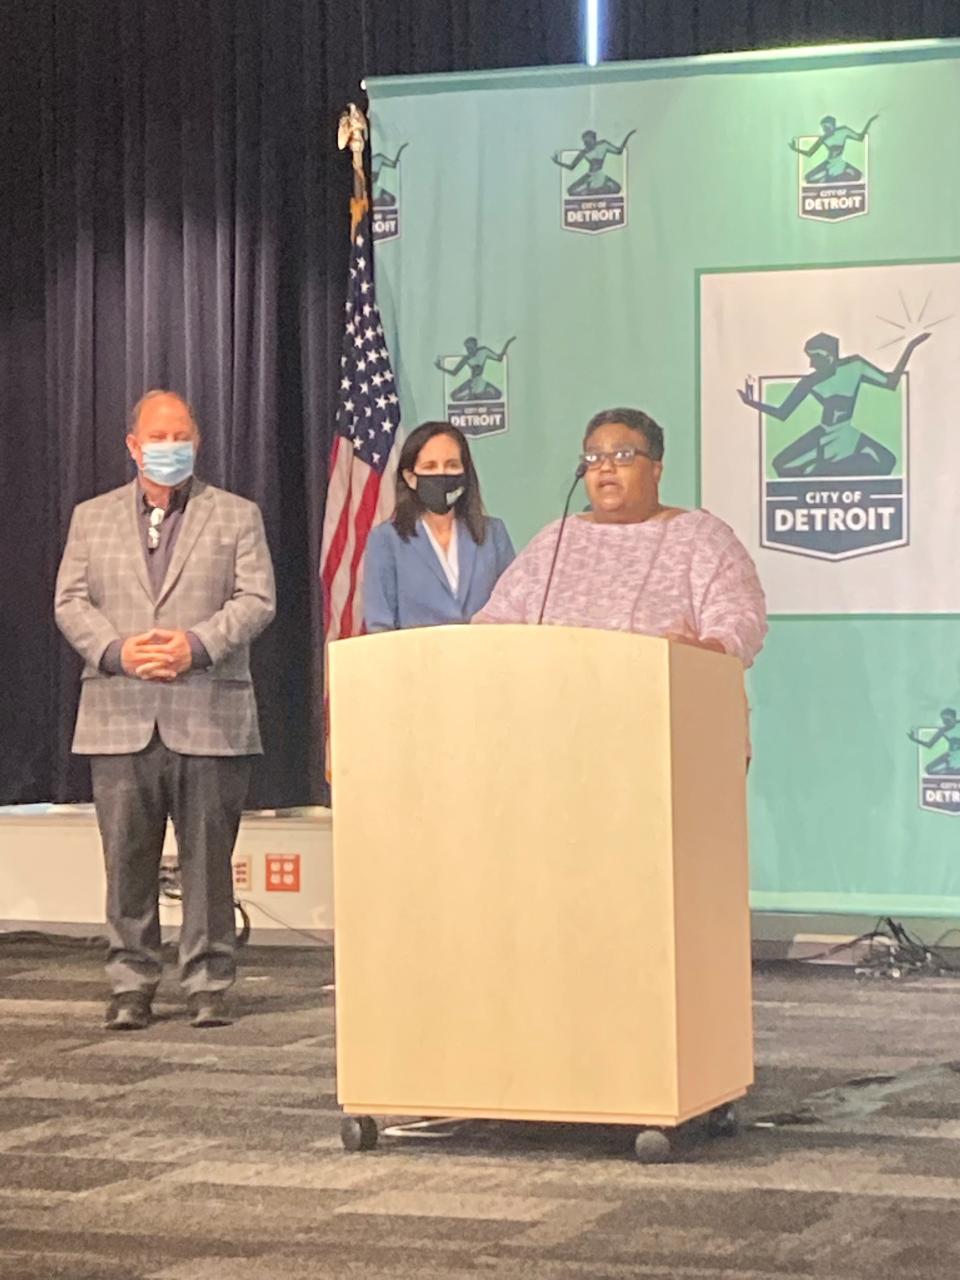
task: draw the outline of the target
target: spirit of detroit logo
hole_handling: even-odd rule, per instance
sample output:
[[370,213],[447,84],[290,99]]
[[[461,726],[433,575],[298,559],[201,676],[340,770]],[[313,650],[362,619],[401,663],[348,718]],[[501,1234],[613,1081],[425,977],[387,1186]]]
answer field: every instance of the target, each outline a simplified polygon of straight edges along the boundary
[[[581,134],[581,146],[577,149],[559,150],[550,157],[555,165],[572,173],[585,164],[586,170],[567,185],[564,179],[561,185],[562,209],[562,226],[565,230],[590,234],[617,229],[627,225],[627,208],[625,184],[626,174],[626,146],[636,130],[630,130],[619,145],[598,136],[595,130],[589,129]],[[618,161],[616,177],[606,169],[608,160]]]
[[[877,115],[871,116],[860,131],[838,123],[836,117],[828,115],[821,119],[819,134],[792,138],[788,145],[798,156],[799,216],[806,219],[831,222],[863,215],[868,212],[867,161],[867,134]],[[857,157],[863,168],[854,163],[846,149],[850,143],[861,152]],[[804,161],[815,159],[822,150],[826,154],[808,169]]]
[[[378,243],[400,237],[399,163],[400,158],[408,143],[403,143],[393,157],[376,150],[371,156],[371,197],[374,241]],[[393,171],[392,176],[384,171]]]
[[[475,336],[464,338],[462,355],[440,355],[433,364],[443,375],[445,411],[445,418],[469,436],[476,437],[505,432],[508,426],[507,409],[507,351],[516,338],[510,337],[499,351],[480,343]],[[486,367],[491,361],[502,366],[497,382],[502,382],[502,388],[486,377]],[[468,375],[463,381],[448,391],[448,381],[455,381],[465,368]]]
[[918,746],[919,802],[921,808],[934,812],[947,813],[955,816],[960,814],[960,723],[956,709],[947,706],[940,713],[940,725],[934,728],[919,728],[908,731],[908,738]]
[[[796,379],[771,374],[761,380],[765,387],[792,384],[781,399],[769,400],[757,394],[751,377],[737,393],[744,405],[758,413],[761,431],[761,502],[762,510],[761,545],[827,559],[840,559],[903,544],[906,540],[905,412],[900,402],[890,406],[895,416],[891,439],[885,444],[866,428],[857,412],[858,397],[865,386],[897,393],[913,352],[932,335],[926,331],[909,340],[893,370],[883,370],[859,354],[841,355],[839,338],[823,331],[810,338],[803,347],[812,371]],[[767,456],[773,423],[785,423],[811,399],[817,407],[818,421],[775,449],[768,463]],[[844,480],[842,488],[809,483],[822,480]]]

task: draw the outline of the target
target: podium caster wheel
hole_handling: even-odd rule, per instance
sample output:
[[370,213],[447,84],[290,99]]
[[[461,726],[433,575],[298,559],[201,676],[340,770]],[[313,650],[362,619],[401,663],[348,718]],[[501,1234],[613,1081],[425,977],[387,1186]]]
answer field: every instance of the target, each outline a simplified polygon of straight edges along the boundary
[[670,1158],[672,1152],[670,1140],[665,1133],[656,1129],[644,1129],[637,1134],[634,1144],[634,1150],[636,1158],[642,1164],[654,1164],[667,1162]]
[[735,1106],[730,1103],[712,1110],[707,1117],[707,1131],[710,1137],[717,1138],[727,1138],[734,1137],[739,1131],[739,1122]]
[[340,1131],[342,1143],[345,1149],[350,1152],[367,1151],[375,1148],[378,1141],[378,1130],[375,1121],[369,1116],[355,1117],[346,1117],[342,1118]]

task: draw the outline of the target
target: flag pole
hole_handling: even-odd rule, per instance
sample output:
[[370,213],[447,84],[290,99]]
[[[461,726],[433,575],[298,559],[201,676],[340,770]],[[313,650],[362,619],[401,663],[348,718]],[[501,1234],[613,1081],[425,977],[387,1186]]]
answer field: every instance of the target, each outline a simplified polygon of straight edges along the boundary
[[399,399],[375,292],[371,207],[364,167],[364,154],[369,134],[367,117],[351,102],[338,119],[338,149],[351,151],[353,184],[350,206],[350,264],[339,374],[340,402],[333,427],[321,550],[321,574],[324,615],[324,700],[326,716],[326,774],[330,781],[329,684],[329,643],[363,634],[363,567],[367,540],[375,526],[390,516],[395,503],[395,479],[401,430]]
[[363,157],[369,132],[367,119],[361,109],[351,102],[347,106],[339,118],[337,139],[338,147],[341,151],[349,148],[352,157],[353,175],[353,193],[350,206],[351,222],[351,240],[361,219],[369,207],[366,178],[363,162]]
[[[364,113],[355,103],[350,102],[338,119],[337,144],[340,151],[350,148],[353,173],[353,188],[350,204],[350,240],[351,244],[361,221],[369,207],[363,158],[368,134],[368,123]],[[324,707],[324,771],[328,786],[332,780],[329,714],[329,675],[327,627],[325,618],[323,644]]]

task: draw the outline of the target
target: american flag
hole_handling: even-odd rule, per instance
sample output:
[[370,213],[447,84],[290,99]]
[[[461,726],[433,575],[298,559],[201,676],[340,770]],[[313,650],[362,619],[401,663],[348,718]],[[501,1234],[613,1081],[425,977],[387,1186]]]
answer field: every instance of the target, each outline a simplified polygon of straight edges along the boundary
[[353,200],[350,274],[340,368],[340,401],[332,450],[321,549],[321,569],[326,643],[362,633],[362,570],[364,550],[370,530],[393,512],[400,422],[399,401],[374,290],[369,206],[365,197]]

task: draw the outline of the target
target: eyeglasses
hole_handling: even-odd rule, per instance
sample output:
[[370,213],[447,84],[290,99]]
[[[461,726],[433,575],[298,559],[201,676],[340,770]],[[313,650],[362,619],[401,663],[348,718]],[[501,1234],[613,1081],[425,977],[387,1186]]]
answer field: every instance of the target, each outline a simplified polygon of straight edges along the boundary
[[589,470],[599,469],[608,459],[615,467],[624,467],[632,465],[638,457],[651,458],[650,454],[636,447],[626,446],[610,451],[588,451],[581,454],[580,459],[583,465]]

